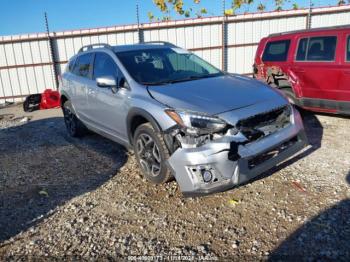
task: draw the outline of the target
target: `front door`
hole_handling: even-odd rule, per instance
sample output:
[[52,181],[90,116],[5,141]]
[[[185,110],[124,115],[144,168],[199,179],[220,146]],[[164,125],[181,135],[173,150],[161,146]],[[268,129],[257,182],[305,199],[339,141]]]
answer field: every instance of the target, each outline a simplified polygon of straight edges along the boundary
[[121,79],[121,73],[115,61],[109,54],[102,52],[96,52],[93,67],[92,79],[94,80],[93,85],[88,87],[88,95],[89,115],[91,118],[93,124],[99,129],[111,135],[116,136],[121,139],[127,141],[126,119],[128,104],[128,100],[129,90],[124,88],[118,88],[116,92],[110,88],[98,87],[96,83],[96,78],[107,76],[111,76],[115,78],[118,84],[118,79]]
[[[345,45],[345,50],[342,61],[341,70],[341,77],[339,83],[339,100],[344,102],[348,102],[350,105],[350,34],[346,34],[344,39]],[[347,110],[350,111],[350,107],[349,105]]]
[[327,36],[300,37],[295,57],[295,61],[291,67],[291,70],[297,78],[302,97],[306,103],[305,106],[314,107],[330,108],[329,103],[338,99],[339,66],[340,66],[336,56],[337,36],[333,35]]

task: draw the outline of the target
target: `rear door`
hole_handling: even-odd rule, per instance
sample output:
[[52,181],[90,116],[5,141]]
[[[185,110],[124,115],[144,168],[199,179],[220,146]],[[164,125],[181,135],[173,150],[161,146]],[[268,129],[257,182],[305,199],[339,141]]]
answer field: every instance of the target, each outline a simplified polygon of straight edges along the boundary
[[102,88],[96,85],[96,78],[101,77],[110,76],[114,77],[117,82],[123,77],[114,59],[108,54],[104,52],[96,52],[93,65],[93,72],[92,76],[93,80],[93,84],[89,86],[88,95],[88,113],[91,118],[92,123],[99,129],[111,135],[116,136],[121,139],[127,141],[126,121],[126,117],[128,106],[128,98],[129,90],[125,88],[118,88],[118,92],[113,92],[112,88]]
[[[341,75],[339,83],[339,92],[338,96],[340,101],[345,101],[350,102],[350,31],[349,33],[345,33],[343,36],[344,50],[340,52],[340,56],[342,56]],[[350,106],[348,106],[348,111],[350,111]]]
[[271,86],[276,87],[284,87],[287,82],[287,78],[285,74],[287,70],[289,62],[288,61],[288,57],[290,50],[291,43],[291,39],[284,36],[284,38],[274,39],[268,41],[265,46],[264,51],[261,58],[262,63],[261,65],[257,65],[260,70],[263,69],[262,73],[263,77],[267,83]]
[[89,121],[88,112],[87,89],[89,85],[91,85],[93,81],[91,79],[92,69],[93,53],[87,53],[77,57],[72,74],[70,80],[70,85],[72,93],[72,97],[71,97],[74,108],[78,117],[84,121]]
[[319,35],[304,36],[300,36],[297,41],[298,44],[296,50],[294,61],[291,67],[291,70],[296,77],[302,98],[304,98],[305,106],[310,107],[314,107],[331,108],[328,100],[338,100],[338,89],[340,64],[336,52],[338,40],[338,35],[334,33],[319,33]]

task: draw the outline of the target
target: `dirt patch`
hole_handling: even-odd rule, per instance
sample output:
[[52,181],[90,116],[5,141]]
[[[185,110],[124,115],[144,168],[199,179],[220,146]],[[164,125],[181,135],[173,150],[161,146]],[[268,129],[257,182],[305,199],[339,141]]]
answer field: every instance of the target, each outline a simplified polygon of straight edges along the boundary
[[[67,136],[60,110],[48,110],[31,113],[32,120],[12,124],[8,121],[0,120],[0,256],[7,258],[34,257],[48,257],[60,259],[85,258],[97,258],[114,259],[134,255],[158,255],[157,259],[172,259],[167,256],[187,256],[182,258],[219,258],[253,260],[257,258],[294,259],[298,257],[312,259],[323,258],[349,260],[350,222],[350,145],[350,118],[302,113],[311,146],[299,156],[292,159],[250,183],[226,192],[199,198],[183,198],[175,182],[164,185],[155,186],[145,181],[140,174],[133,155],[129,153],[121,146],[97,135],[92,134],[80,139],[74,139]],[[24,115],[15,107],[11,109],[1,109],[0,114],[13,114],[17,117]]]

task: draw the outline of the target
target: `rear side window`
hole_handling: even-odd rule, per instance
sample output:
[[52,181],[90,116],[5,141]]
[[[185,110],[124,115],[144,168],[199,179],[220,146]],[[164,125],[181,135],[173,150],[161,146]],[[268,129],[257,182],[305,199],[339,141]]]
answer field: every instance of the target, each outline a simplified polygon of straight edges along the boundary
[[80,55],[82,56],[77,57],[73,71],[74,74],[79,76],[88,78],[91,69],[91,65],[93,54],[91,53],[87,53],[89,54]]
[[296,61],[333,61],[335,58],[336,44],[337,40],[336,36],[325,36],[323,37],[318,37],[304,38],[299,41],[299,45],[297,50]]
[[95,55],[94,67],[93,71],[93,79],[100,77],[109,76],[113,76],[117,81],[118,73],[118,68],[115,62],[108,54],[99,52]]
[[281,61],[279,62],[286,61],[287,59],[290,44],[290,40],[282,40],[280,41],[275,41],[267,43],[267,44],[264,51],[262,59],[264,61]]
[[348,36],[347,41],[347,56],[346,60],[349,61],[350,61],[350,36]]
[[304,39],[300,39],[297,51],[296,60],[299,61],[304,61],[306,56],[307,46],[308,42],[308,38],[302,38]]
[[75,59],[71,59],[68,64],[66,68],[66,72],[71,72],[72,74],[75,63],[75,60],[77,59],[73,58]]

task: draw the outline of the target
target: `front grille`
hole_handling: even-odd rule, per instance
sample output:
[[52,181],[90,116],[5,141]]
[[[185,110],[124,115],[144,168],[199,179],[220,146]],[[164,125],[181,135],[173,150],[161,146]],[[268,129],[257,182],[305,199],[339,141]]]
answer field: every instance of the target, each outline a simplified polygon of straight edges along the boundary
[[251,170],[252,169],[261,164],[279,155],[279,154],[287,149],[293,145],[298,141],[298,137],[296,136],[291,139],[275,148],[257,156],[253,158],[248,161],[248,166]]
[[289,105],[282,107],[270,111],[255,115],[245,119],[240,120],[237,124],[237,128],[246,136],[249,141],[253,141],[257,140],[262,137],[266,136],[275,132],[289,124],[290,124],[290,119],[291,109]]

